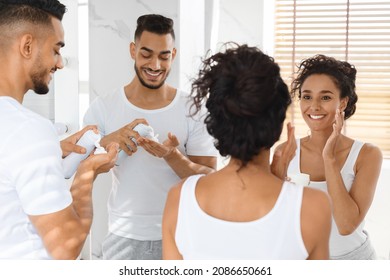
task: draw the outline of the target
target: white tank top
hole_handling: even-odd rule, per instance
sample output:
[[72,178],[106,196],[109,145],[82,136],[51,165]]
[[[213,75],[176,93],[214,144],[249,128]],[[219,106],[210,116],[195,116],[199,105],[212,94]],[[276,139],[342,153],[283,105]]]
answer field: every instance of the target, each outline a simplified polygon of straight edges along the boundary
[[[339,234],[335,221],[332,218],[332,226],[329,246],[330,248],[330,254],[331,258],[343,255],[353,251],[361,246],[366,240],[367,236],[363,229],[364,229],[364,220],[352,234],[343,236]],[[340,172],[347,191],[349,192],[352,186],[355,176],[354,169],[353,169],[360,151],[364,144],[359,141],[354,141],[345,163]],[[300,139],[297,139],[297,148],[295,156],[288,167],[287,176],[291,174],[301,173],[300,168]],[[326,181],[310,181],[309,187],[327,192],[327,186]]]
[[278,198],[272,210],[260,219],[248,222],[232,222],[218,219],[207,214],[200,208],[195,196],[195,190],[198,179],[203,175],[195,175],[188,178],[184,183],[181,191],[175,239],[179,251],[185,259],[195,259],[199,260],[214,259],[266,259],[270,260],[283,259],[306,259],[308,254],[302,238],[300,221],[303,187],[288,182],[284,183]]

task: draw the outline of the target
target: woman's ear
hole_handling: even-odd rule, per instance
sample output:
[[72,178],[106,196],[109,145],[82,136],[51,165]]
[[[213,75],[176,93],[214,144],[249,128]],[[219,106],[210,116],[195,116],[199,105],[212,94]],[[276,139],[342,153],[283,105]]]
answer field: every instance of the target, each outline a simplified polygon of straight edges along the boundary
[[344,97],[343,99],[342,97],[339,108],[342,113],[347,107],[349,99],[349,97]]

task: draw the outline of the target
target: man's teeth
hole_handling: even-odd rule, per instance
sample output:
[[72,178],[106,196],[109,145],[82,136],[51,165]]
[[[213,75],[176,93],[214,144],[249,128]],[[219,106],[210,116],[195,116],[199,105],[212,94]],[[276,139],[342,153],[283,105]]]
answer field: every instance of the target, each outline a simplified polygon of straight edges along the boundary
[[321,119],[325,116],[323,115],[310,115],[310,118],[315,119]]
[[153,72],[146,71],[148,75],[155,76],[157,76],[161,73],[159,72],[155,72],[157,73]]

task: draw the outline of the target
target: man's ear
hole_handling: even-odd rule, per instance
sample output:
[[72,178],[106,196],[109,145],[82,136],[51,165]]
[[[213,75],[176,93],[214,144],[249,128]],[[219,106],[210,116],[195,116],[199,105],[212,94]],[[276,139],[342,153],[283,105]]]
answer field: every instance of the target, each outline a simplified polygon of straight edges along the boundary
[[32,35],[30,34],[26,34],[21,37],[20,42],[19,49],[22,56],[28,59],[31,58],[33,51],[33,45],[34,39]]
[[173,48],[172,53],[172,60],[174,60],[177,52],[177,49],[175,48]]
[[130,49],[130,54],[133,60],[134,58],[135,60],[136,47],[134,42],[131,42],[129,47]]

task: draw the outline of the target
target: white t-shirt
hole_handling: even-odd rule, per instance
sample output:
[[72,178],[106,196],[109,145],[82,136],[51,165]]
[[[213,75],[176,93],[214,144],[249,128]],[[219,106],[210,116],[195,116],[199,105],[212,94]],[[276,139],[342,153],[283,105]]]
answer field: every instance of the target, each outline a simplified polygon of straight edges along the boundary
[[59,211],[70,205],[72,201],[71,194],[64,178],[61,162],[61,151],[58,137],[54,128],[50,121],[27,109],[14,99],[10,97],[0,97],[0,223],[0,259],[51,259],[44,246],[42,240],[29,220],[28,215],[38,215],[47,214]]
[[195,192],[197,181],[203,175],[195,175],[188,178],[184,183],[181,190],[175,237],[177,247],[184,259],[196,260],[227,259],[251,259],[258,260],[262,259],[275,260],[302,260],[308,258],[308,253],[304,244],[301,232],[301,208],[303,191],[304,187],[287,182],[284,183],[278,198],[273,208],[264,216],[259,219],[248,222],[234,222],[222,220],[209,215],[201,209],[196,198]]
[[[177,183],[180,179],[164,159],[155,157],[146,152],[143,148],[139,147],[137,152],[130,156],[126,156],[113,170],[112,190],[108,201],[109,223],[109,231],[117,235],[138,240],[162,240],[161,228],[162,216],[167,194],[170,188]],[[217,152],[213,144],[213,139],[208,133],[203,120],[195,120],[189,116],[189,107],[187,96],[182,92],[178,91],[173,101],[165,107],[153,110],[147,110],[136,107],[127,100],[123,87],[108,95],[98,97],[93,101],[84,118],[84,125],[96,124],[103,135],[107,135],[121,128],[136,119],[144,118],[159,136],[158,141],[162,142],[167,139],[168,132],[172,132],[178,139],[180,143],[178,148],[183,155],[202,156],[217,156]]]

